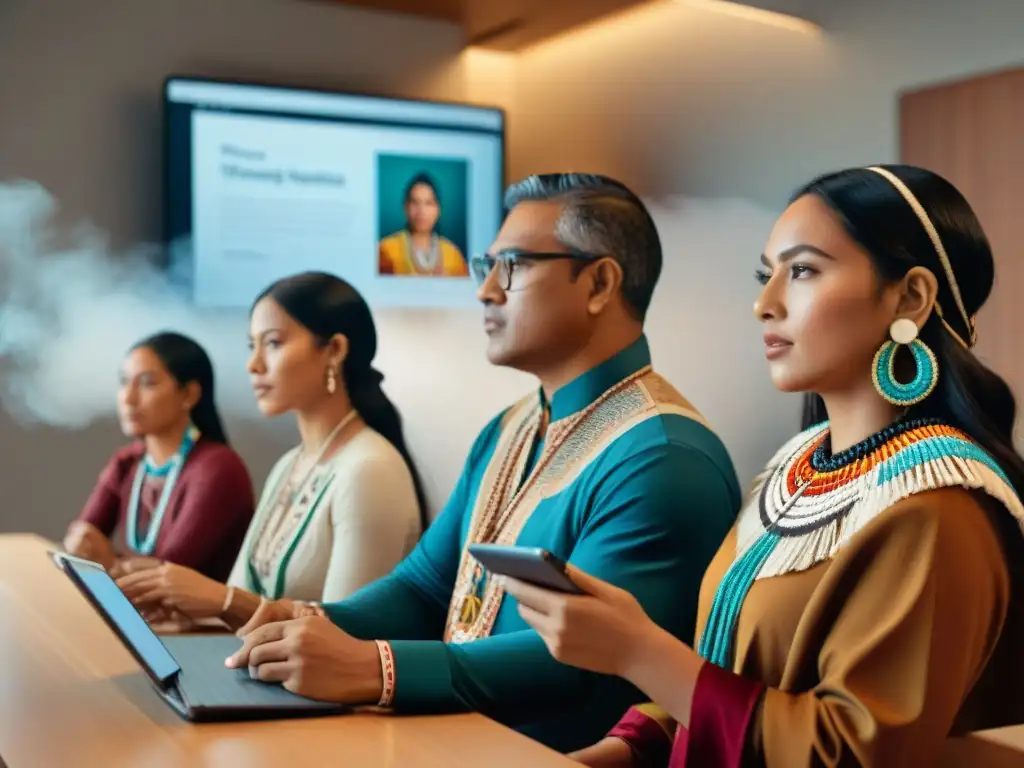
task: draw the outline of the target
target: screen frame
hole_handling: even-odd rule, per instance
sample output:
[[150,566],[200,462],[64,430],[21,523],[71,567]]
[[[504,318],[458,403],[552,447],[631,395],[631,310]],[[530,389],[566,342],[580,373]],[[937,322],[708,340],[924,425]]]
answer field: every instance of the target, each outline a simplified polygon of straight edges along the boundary
[[170,185],[171,173],[171,138],[169,90],[174,82],[249,87],[304,94],[361,98],[399,104],[452,106],[496,112],[501,116],[500,142],[501,150],[501,166],[499,170],[499,187],[496,191],[499,202],[500,220],[504,221],[504,192],[508,183],[508,119],[507,110],[500,106],[439,99],[420,99],[392,96],[379,92],[364,92],[356,90],[292,85],[282,81],[277,82],[234,78],[218,78],[210,76],[195,76],[180,74],[168,74],[164,79],[161,88],[161,129],[162,133],[161,194],[161,241],[167,250],[163,267],[170,268],[170,250],[174,238],[172,221]]
[[120,641],[150,678],[159,688],[164,689],[182,672],[180,665],[147,622],[146,627],[174,663],[176,669],[162,677],[157,674],[135,646],[126,637],[103,605],[96,598],[75,569],[81,567],[85,567],[100,571],[109,577],[106,571],[101,564],[64,553],[51,551],[49,554],[51,558],[72,582]]

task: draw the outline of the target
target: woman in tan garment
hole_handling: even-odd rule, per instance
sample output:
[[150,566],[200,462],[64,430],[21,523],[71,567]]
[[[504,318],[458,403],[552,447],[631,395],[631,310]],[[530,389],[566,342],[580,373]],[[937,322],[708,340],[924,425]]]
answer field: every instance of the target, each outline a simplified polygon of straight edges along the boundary
[[509,580],[524,619],[540,633],[557,659],[566,663],[626,678],[656,702],[630,710],[605,740],[573,756],[589,766],[863,766],[932,766],[942,759],[950,737],[1024,720],[1021,617],[1024,463],[1012,446],[1015,401],[1006,384],[974,356],[975,316],[985,302],[995,279],[992,252],[976,217],[956,188],[934,173],[904,165],[846,170],[819,178],[799,191],[776,224],[765,248],[755,315],[762,323],[770,374],[779,390],[809,392],[803,432],[784,445],[757,480],[748,504],[707,571],[701,589],[695,651],[654,626],[628,594],[579,572],[571,574],[589,595],[573,598]]

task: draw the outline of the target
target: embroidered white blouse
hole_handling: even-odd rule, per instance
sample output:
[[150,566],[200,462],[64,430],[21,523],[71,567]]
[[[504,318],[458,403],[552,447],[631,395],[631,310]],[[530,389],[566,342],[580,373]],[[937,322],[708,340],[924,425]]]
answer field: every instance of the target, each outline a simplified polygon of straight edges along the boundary
[[285,598],[309,601],[338,601],[389,572],[413,549],[421,533],[420,516],[412,476],[405,461],[394,446],[372,428],[365,427],[352,437],[336,454],[316,467],[290,504],[280,505],[277,498],[299,450],[298,446],[282,456],[270,472],[256,513],[227,583],[272,599]]

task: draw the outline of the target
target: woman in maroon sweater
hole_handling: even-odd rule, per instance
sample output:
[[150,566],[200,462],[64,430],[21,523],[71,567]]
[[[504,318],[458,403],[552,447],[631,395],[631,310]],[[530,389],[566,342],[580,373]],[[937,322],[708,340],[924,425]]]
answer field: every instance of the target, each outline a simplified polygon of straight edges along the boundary
[[236,558],[255,508],[251,479],[241,458],[229,447],[214,401],[214,373],[206,352],[194,341],[176,333],[161,333],[136,343],[124,362],[117,406],[122,430],[134,443],[117,451],[107,463],[79,518],[71,524],[64,543],[67,551],[121,571],[164,560],[185,565],[218,580],[225,580]]

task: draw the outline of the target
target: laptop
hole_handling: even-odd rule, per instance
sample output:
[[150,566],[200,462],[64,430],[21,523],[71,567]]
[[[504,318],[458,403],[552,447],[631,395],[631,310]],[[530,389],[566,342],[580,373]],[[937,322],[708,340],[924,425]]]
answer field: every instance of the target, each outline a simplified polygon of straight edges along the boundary
[[61,553],[51,551],[50,556],[91,604],[148,675],[163,700],[185,719],[192,722],[265,719],[339,714],[349,710],[346,706],[316,701],[290,693],[280,685],[253,680],[246,670],[227,669],[223,661],[240,648],[243,641],[231,634],[166,636],[158,637],[100,564]]

